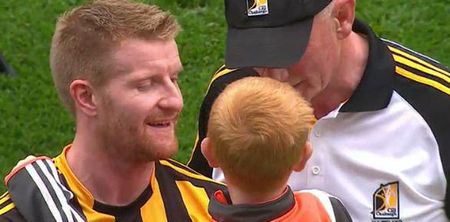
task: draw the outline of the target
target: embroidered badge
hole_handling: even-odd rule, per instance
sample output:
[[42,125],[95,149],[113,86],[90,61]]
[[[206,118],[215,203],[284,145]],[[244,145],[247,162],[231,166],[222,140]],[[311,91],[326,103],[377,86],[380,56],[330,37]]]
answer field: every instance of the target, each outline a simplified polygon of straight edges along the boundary
[[372,222],[401,222],[400,215],[399,198],[399,185],[398,181],[394,181],[396,182],[392,182],[385,184],[380,184],[380,186],[373,194],[373,210],[372,212],[373,218]]
[[247,2],[247,15],[250,16],[258,16],[265,15],[269,14],[268,1],[269,0],[246,0]]

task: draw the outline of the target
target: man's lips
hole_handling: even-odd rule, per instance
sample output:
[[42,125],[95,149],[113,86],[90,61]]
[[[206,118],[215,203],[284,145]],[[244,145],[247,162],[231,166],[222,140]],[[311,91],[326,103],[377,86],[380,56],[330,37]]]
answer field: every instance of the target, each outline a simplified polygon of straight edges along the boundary
[[147,124],[151,126],[154,127],[167,127],[171,125],[173,123],[170,121],[161,121],[157,122],[152,122]]
[[174,118],[165,119],[157,120],[147,121],[147,125],[152,126],[150,127],[155,127],[160,128],[169,127],[175,125],[177,118],[178,117],[174,117]]

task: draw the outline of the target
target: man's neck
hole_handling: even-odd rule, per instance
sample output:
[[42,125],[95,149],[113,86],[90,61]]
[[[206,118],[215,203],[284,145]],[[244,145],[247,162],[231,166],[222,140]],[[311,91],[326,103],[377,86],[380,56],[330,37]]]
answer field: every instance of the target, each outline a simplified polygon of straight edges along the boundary
[[76,136],[71,148],[67,154],[67,158],[68,164],[74,174],[81,183],[86,187],[96,200],[107,205],[124,206],[129,204],[136,200],[150,183],[150,179],[154,169],[154,162],[142,163],[137,163],[137,161],[128,161],[121,157],[115,156],[101,148],[104,146],[96,141],[86,141]]
[[368,41],[362,36],[356,33],[352,32],[349,37],[341,41],[341,51],[339,64],[327,88],[312,99],[311,103],[314,109],[314,114],[318,120],[335,109],[342,103],[349,99],[359,84],[364,73],[367,62],[369,51]]

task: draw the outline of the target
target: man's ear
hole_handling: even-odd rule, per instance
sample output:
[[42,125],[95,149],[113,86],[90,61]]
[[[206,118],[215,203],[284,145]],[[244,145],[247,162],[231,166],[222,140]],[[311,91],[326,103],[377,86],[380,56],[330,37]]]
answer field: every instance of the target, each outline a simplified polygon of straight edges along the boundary
[[355,17],[355,0],[335,0],[334,3],[334,7],[332,11],[332,15],[334,20],[336,33],[339,39],[344,39],[348,36],[349,36],[352,30],[353,24]]
[[212,144],[209,137],[207,137],[203,139],[201,143],[201,149],[202,153],[206,159],[210,167],[217,168],[219,167],[216,159],[215,154],[213,150]]
[[308,161],[312,154],[312,148],[311,143],[307,141],[305,144],[303,151],[303,152],[299,158],[298,162],[293,166],[292,170],[298,172],[302,171],[303,170],[305,166],[307,161]]
[[82,80],[78,79],[73,81],[70,85],[70,93],[74,101],[76,110],[79,110],[89,116],[95,116],[97,113],[97,104],[96,99],[91,86],[89,82],[86,80]]

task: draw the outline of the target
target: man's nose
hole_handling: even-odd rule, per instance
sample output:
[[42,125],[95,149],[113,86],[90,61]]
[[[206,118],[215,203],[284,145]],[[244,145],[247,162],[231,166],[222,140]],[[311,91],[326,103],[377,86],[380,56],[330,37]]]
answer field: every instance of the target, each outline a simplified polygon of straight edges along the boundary
[[264,69],[259,69],[260,76],[267,77],[278,80],[279,81],[284,82],[288,81],[289,75],[288,70],[284,68],[262,68]]
[[172,82],[164,88],[165,94],[164,92],[165,96],[161,99],[160,104],[160,106],[164,108],[169,109],[180,112],[182,110],[183,106],[183,100],[180,89],[179,88],[177,84]]

